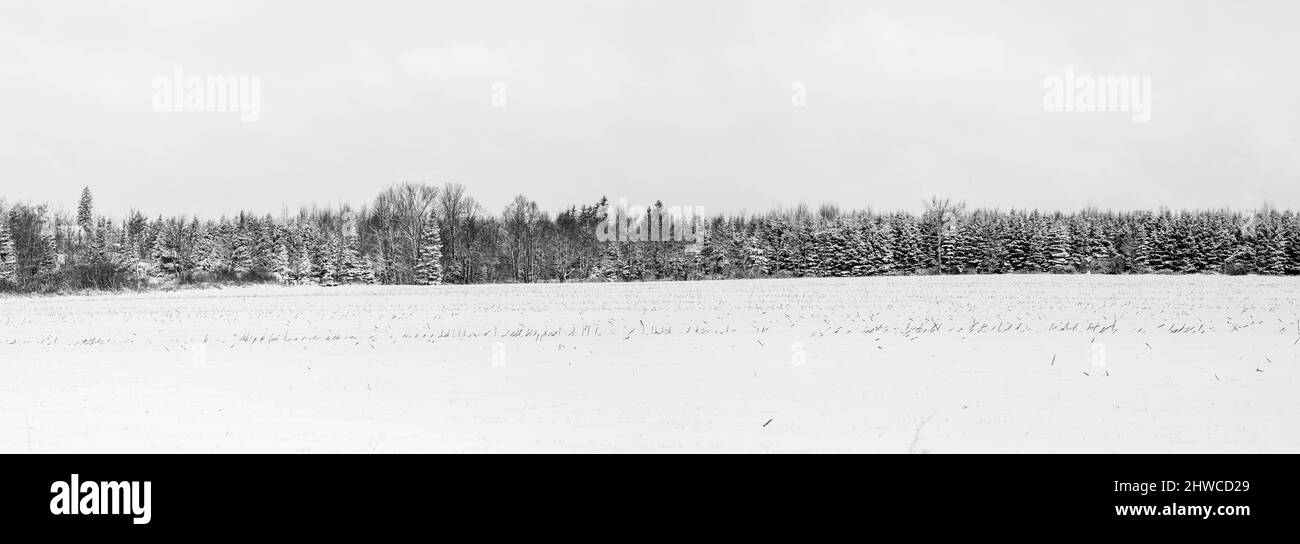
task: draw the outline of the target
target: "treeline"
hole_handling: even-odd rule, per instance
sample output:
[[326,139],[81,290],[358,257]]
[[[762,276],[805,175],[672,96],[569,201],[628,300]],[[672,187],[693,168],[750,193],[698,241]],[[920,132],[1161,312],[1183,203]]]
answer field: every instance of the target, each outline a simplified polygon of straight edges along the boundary
[[[311,283],[320,285],[673,280],[772,277],[831,277],[922,274],[1081,273],[1127,274],[1136,273],[1300,274],[1300,215],[1268,208],[1246,213],[1226,210],[1048,213],[1020,210],[970,210],[946,200],[931,199],[921,214],[843,211],[829,204],[814,211],[804,206],[756,215],[705,218],[695,241],[598,241],[596,234],[609,211],[606,199],[569,207],[552,216],[521,195],[497,214],[488,212],[459,185],[404,184],[392,186],[363,207],[306,208],[278,217],[246,213],[210,220],[181,216],[151,218],[138,211],[117,219],[96,215],[90,189],[84,190],[75,217],[52,213],[47,205],[0,203],[0,291],[49,292],[88,289],[140,289],[165,285],[253,282]],[[666,213],[659,203],[645,213]]]

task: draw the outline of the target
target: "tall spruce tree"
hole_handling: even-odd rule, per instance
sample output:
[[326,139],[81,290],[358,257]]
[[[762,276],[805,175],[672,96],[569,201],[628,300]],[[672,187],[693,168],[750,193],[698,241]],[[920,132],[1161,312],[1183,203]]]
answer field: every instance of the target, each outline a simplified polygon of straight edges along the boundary
[[288,283],[292,280],[290,262],[288,249],[285,244],[278,244],[275,255],[272,271],[277,278],[282,282]]
[[1072,272],[1076,270],[1071,258],[1070,249],[1071,248],[1068,228],[1064,224],[1059,224],[1051,229],[1050,234],[1049,257],[1049,264],[1051,272],[1061,273]]
[[1262,221],[1257,231],[1255,247],[1255,266],[1258,273],[1266,275],[1281,275],[1286,272],[1287,262],[1286,240],[1283,233],[1279,227],[1275,216],[1270,216]]
[[1151,239],[1147,232],[1146,225],[1139,224],[1135,227],[1133,258],[1132,266],[1134,271],[1140,273],[1146,273],[1151,271]]
[[1026,219],[1013,211],[1005,235],[1005,240],[1007,267],[1013,272],[1024,272],[1030,270],[1030,246],[1028,225]]
[[254,265],[253,250],[253,245],[254,239],[247,229],[241,227],[237,227],[231,239],[230,258],[230,271],[237,275],[243,275],[252,269]]
[[88,186],[83,188],[78,207],[77,222],[84,232],[88,234],[92,232],[94,226],[93,207],[93,196]]
[[298,258],[293,271],[293,276],[297,283],[304,284],[309,283],[317,278],[316,271],[308,251],[299,251]]
[[1288,219],[1285,224],[1286,254],[1287,260],[1285,268],[1286,273],[1290,275],[1300,274],[1300,217],[1293,214],[1288,214]]
[[867,245],[870,257],[869,264],[870,268],[868,273],[874,275],[885,275],[893,272],[894,266],[894,253],[892,245],[892,226],[887,220],[878,222],[868,222],[866,236]]
[[15,285],[18,280],[18,269],[16,248],[10,226],[10,215],[0,209],[0,284]]
[[915,220],[908,214],[896,214],[892,223],[894,235],[892,247],[893,252],[892,259],[894,269],[902,273],[909,274],[915,273],[921,266],[920,230]]
[[431,219],[426,219],[422,232],[415,269],[415,282],[419,285],[439,285],[443,282],[442,245],[439,226]]
[[88,253],[90,263],[98,265],[109,262],[108,247],[108,232],[111,227],[107,221],[101,220],[91,235],[91,242]]
[[343,248],[339,235],[332,233],[325,233],[322,252],[320,284],[324,286],[336,286],[342,283],[341,273],[343,256]]
[[355,284],[373,284],[375,280],[375,274],[373,266],[370,261],[362,252],[359,237],[354,235],[345,237],[342,243],[338,277],[340,283]]
[[766,249],[761,245],[758,235],[751,235],[747,237],[744,248],[746,255],[746,266],[750,274],[761,276],[769,274],[771,265]]

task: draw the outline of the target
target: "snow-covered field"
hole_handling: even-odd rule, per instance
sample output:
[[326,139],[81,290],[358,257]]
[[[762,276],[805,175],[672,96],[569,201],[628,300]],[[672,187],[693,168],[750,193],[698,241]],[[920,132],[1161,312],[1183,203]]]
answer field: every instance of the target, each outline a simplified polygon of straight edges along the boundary
[[1074,275],[859,278],[670,283],[311,288],[270,287],[90,297],[0,298],[0,452],[259,452],[591,451],[1122,452],[1300,452],[1300,281],[1293,278]]

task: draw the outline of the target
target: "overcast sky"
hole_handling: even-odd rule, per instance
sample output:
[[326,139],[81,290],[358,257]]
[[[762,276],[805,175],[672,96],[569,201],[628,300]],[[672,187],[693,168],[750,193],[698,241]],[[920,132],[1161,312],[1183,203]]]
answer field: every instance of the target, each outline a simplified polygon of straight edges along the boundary
[[[0,2],[0,196],[73,208],[82,185],[92,186],[100,212],[222,215],[245,209],[271,213],[302,204],[365,203],[386,185],[404,181],[461,183],[493,213],[521,192],[549,211],[600,197],[704,206],[709,212],[759,211],[783,204],[833,202],[851,208],[916,209],[929,194],[946,195],[980,206],[1057,208],[1254,207],[1267,199],[1280,207],[1300,208],[1300,34],[1297,2],[1183,1],[732,2],[715,0],[571,1],[181,1],[97,3],[45,0]],[[1151,121],[1135,124],[1127,113],[1044,112],[1044,79],[1071,69],[1080,74],[1150,76]],[[233,112],[154,112],[152,81],[179,68],[187,75],[240,75],[261,77],[260,119],[246,124]],[[796,83],[805,87],[806,106],[794,105]],[[505,107],[492,104],[504,89]]]

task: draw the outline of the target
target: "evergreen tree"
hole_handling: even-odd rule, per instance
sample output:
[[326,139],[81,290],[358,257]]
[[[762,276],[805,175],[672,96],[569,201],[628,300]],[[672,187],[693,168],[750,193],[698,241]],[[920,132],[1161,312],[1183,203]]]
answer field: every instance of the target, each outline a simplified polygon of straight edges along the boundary
[[298,259],[297,273],[301,282],[320,281],[324,274],[324,265],[327,246],[326,240],[316,226],[310,223],[306,223],[299,228],[298,235],[301,249]]
[[1030,246],[1027,223],[1024,217],[1018,215],[1013,211],[1011,220],[1005,234],[1005,241],[1007,265],[1012,272],[1024,272],[1030,269]]
[[1026,235],[1028,243],[1028,253],[1026,263],[1026,270],[1033,272],[1048,272],[1051,268],[1051,254],[1049,229],[1051,223],[1036,210],[1028,216]]
[[920,229],[916,222],[911,216],[904,214],[896,214],[891,222],[893,235],[891,260],[894,269],[906,274],[911,274],[921,267]]
[[1148,244],[1147,262],[1151,271],[1164,271],[1169,269],[1168,260],[1168,253],[1166,245],[1168,226],[1167,216],[1162,215],[1152,218],[1149,222],[1149,227],[1146,232]]
[[835,253],[837,257],[837,273],[841,276],[866,276],[870,271],[870,262],[869,249],[865,238],[861,219],[855,217],[844,221],[839,226],[838,242],[840,244]]
[[83,187],[78,209],[77,221],[85,233],[89,234],[93,228],[93,197],[91,192],[88,187]]
[[325,241],[322,253],[321,270],[321,285],[326,286],[336,286],[343,282],[341,275],[343,255],[343,247],[338,236],[334,234],[325,234]]
[[1050,237],[1049,256],[1049,265],[1052,272],[1072,272],[1076,270],[1073,265],[1070,252],[1070,241],[1068,229],[1065,225],[1060,224],[1052,228]]
[[376,280],[373,266],[361,250],[359,237],[353,235],[345,237],[341,249],[341,258],[338,271],[338,279],[339,283],[356,284],[373,284]]
[[418,285],[439,285],[443,282],[442,263],[442,245],[439,226],[431,219],[427,219],[423,228],[415,270],[415,280]]
[[1217,226],[1213,217],[1206,215],[1197,215],[1192,223],[1193,229],[1191,243],[1193,250],[1193,260],[1192,265],[1195,272],[1219,272],[1222,263],[1218,259],[1218,241]]
[[[166,230],[163,226],[158,227],[158,234],[154,237],[153,244],[150,250],[150,270],[152,275],[160,276],[172,271],[172,264],[174,261],[174,254],[168,244]],[[163,222],[160,217],[159,223]]]
[[279,280],[288,283],[291,279],[291,272],[289,254],[287,246],[283,244],[279,244],[275,253],[275,257],[272,271]]
[[276,261],[279,244],[275,225],[272,218],[268,217],[256,223],[252,234],[252,247],[251,258],[253,268],[273,273],[277,265]]
[[980,263],[980,253],[975,231],[977,227],[973,221],[966,221],[955,225],[957,231],[951,236],[952,260],[949,270],[954,273],[965,273],[973,269],[977,269]]
[[829,222],[824,224],[814,233],[810,251],[807,259],[808,269],[813,275],[821,277],[837,277],[851,275],[851,265],[847,254],[848,244],[845,238],[845,230],[840,222]]
[[1197,272],[1195,249],[1193,241],[1193,222],[1187,213],[1182,213],[1174,222],[1174,227],[1169,238],[1171,242],[1170,247],[1172,254],[1172,266],[1174,271],[1185,274]]
[[89,250],[89,259],[92,264],[99,264],[109,262],[107,233],[111,226],[106,222],[101,220],[99,224],[94,230],[91,243]]
[[308,283],[317,277],[313,263],[310,257],[310,253],[306,251],[301,251],[297,262],[293,271],[293,277],[299,283]]
[[[707,266],[710,277],[718,276],[729,277],[732,270],[733,262],[731,258],[731,243],[732,235],[728,224],[724,221],[719,224],[715,224],[715,228],[709,230],[709,234],[704,241],[709,259]],[[620,248],[624,256],[626,261],[626,252],[624,248]]]
[[18,269],[16,248],[10,228],[9,214],[0,209],[0,284],[16,285],[18,278]]
[[1290,215],[1289,219],[1286,223],[1286,235],[1285,233],[1287,261],[1285,269],[1286,273],[1291,275],[1300,274],[1300,216]]
[[822,277],[830,275],[831,269],[831,261],[834,256],[834,251],[828,240],[831,235],[829,228],[819,224],[810,233],[801,268],[803,275],[817,277]]
[[194,251],[196,268],[205,272],[217,271],[221,266],[221,262],[217,247],[215,227],[210,225],[201,225],[195,235],[195,244]]
[[764,276],[770,274],[770,261],[767,256],[767,252],[762,246],[757,235],[751,235],[746,240],[745,249],[747,267],[750,273]]
[[252,269],[254,264],[253,259],[252,238],[247,230],[243,228],[238,228],[231,239],[230,258],[230,271],[237,275],[243,275]]
[[[648,261],[645,249],[646,243],[630,242],[626,242],[622,251],[624,258],[622,265],[622,275],[625,281],[630,280],[642,280],[647,278],[648,274]],[[736,269],[728,271],[734,276]]]
[[869,267],[868,274],[875,275],[882,275],[891,273],[894,269],[894,251],[892,245],[892,225],[885,220],[878,223],[868,222],[865,238],[869,256]]
[[618,243],[613,241],[603,242],[604,246],[600,259],[593,268],[589,279],[603,281],[616,281],[620,279],[621,269],[620,263],[621,259],[618,253]]
[[939,255],[938,262],[941,274],[960,273],[961,264],[957,255],[957,235],[958,227],[954,221],[945,226],[939,235]]
[[1142,273],[1146,273],[1152,271],[1151,260],[1152,249],[1151,244],[1151,239],[1144,225],[1140,224],[1135,228],[1134,241],[1133,268],[1135,272]]
[[1286,240],[1282,232],[1278,227],[1275,217],[1271,216],[1263,220],[1257,230],[1255,246],[1255,267],[1258,273],[1266,275],[1281,275],[1286,272],[1287,262]]

